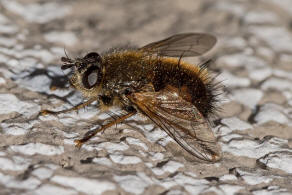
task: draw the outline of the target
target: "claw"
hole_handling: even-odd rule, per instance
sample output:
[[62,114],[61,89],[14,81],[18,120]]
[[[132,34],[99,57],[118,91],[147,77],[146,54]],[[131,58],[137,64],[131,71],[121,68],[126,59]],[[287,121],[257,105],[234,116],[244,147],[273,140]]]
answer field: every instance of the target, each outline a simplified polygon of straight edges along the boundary
[[41,115],[44,115],[42,116],[49,114],[49,111],[47,110],[42,110],[40,111]]
[[51,85],[50,90],[54,91],[58,89],[57,88],[56,86],[52,86]]
[[82,140],[74,140],[75,146],[76,147],[79,149],[81,148],[83,144]]
[[59,113],[57,112],[56,112],[48,110],[42,110],[40,111],[41,115],[45,116],[44,115],[52,114],[50,115],[53,115]]

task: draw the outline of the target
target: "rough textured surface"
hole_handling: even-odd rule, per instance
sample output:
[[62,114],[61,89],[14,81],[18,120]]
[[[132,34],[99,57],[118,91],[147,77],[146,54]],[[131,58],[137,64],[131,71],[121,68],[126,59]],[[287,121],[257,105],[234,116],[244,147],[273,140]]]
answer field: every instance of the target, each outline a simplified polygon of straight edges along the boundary
[[[292,194],[292,167],[292,0],[226,0],[140,1],[124,0],[120,1],[28,0],[0,0],[0,190],[0,194],[170,194],[231,194],[235,193],[254,194]],[[140,116],[130,118],[127,122],[98,135],[79,150],[74,147],[73,140],[81,136],[89,129],[101,123],[108,116],[99,112],[94,105],[77,113],[63,114],[57,117],[37,115],[41,109],[63,109],[81,102],[82,97],[71,89],[66,88],[66,78],[60,69],[60,57],[64,55],[64,47],[71,57],[81,56],[90,51],[104,51],[108,48],[130,42],[141,45],[164,38],[175,33],[196,31],[214,33],[219,39],[218,46],[207,55],[214,57],[215,61],[211,69],[222,74],[218,77],[227,87],[222,103],[222,111],[215,123],[214,131],[224,152],[223,160],[214,164],[197,162],[148,120]],[[187,59],[194,62],[198,59]]]

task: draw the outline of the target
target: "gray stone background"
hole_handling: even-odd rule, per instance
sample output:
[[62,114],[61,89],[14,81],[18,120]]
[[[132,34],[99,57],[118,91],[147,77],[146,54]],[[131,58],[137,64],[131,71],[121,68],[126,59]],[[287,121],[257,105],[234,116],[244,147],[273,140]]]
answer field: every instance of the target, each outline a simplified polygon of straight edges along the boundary
[[[0,194],[194,194],[292,194],[292,8],[292,0],[169,0],[165,1],[119,0],[78,1],[70,0],[0,0],[0,190]],[[67,87],[66,78],[60,68],[60,57],[64,55],[64,47],[71,58],[81,56],[90,51],[102,52],[114,46],[130,43],[140,46],[180,32],[210,32],[218,37],[218,44],[205,58],[212,57],[215,61],[210,68],[220,75],[217,80],[222,81],[226,88],[220,104],[222,109],[213,129],[224,152],[222,161],[212,164],[195,161],[188,155],[163,132],[143,116],[132,117],[124,123],[110,129],[91,140],[79,150],[74,147],[73,140],[80,137],[88,130],[102,123],[109,115],[100,113],[94,104],[76,113],[65,114],[57,116],[38,116],[40,109],[50,109],[59,110],[70,107],[83,101],[82,95]],[[200,59],[187,59],[194,63]]]

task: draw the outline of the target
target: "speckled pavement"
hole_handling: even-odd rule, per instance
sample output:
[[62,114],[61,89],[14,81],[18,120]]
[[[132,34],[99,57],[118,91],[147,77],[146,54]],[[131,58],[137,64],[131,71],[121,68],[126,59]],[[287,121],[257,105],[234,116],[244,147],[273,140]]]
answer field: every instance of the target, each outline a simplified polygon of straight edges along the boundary
[[[29,0],[0,0],[0,190],[0,194],[168,194],[292,194],[292,0],[219,0],[145,1],[123,0],[119,1]],[[60,57],[64,55],[64,47],[71,58],[81,56],[90,51],[102,52],[112,47],[130,43],[140,46],[180,32],[208,32],[217,36],[219,41],[216,47],[203,58],[214,58],[214,62],[210,67],[226,87],[222,96],[220,105],[222,110],[215,121],[213,129],[224,152],[222,161],[213,164],[196,161],[184,151],[162,131],[141,115],[132,117],[125,122],[100,134],[86,144],[79,150],[73,146],[73,140],[82,137],[86,131],[99,125],[110,116],[102,113],[93,105],[76,113],[62,114],[58,116],[39,116],[39,110],[44,109],[60,110],[71,107],[83,101],[82,96],[68,87],[67,80],[60,68]],[[202,59],[186,59],[194,63]]]

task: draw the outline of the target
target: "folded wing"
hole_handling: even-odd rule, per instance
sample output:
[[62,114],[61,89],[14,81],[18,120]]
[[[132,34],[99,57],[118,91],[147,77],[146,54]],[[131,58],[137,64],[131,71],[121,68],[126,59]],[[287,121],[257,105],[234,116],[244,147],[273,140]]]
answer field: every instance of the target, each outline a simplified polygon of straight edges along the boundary
[[170,88],[166,88],[158,92],[151,92],[135,93],[128,96],[129,99],[137,106],[139,110],[145,114],[155,123],[177,142],[181,146],[187,151],[198,158],[204,160],[213,162],[218,161],[221,157],[221,150],[219,145],[217,144],[216,139],[208,123],[195,106],[191,103],[186,101],[178,95],[176,91]]
[[209,34],[203,33],[183,33],[181,34],[177,34],[162,40],[148,44],[143,47],[142,46],[139,50],[150,53],[155,54],[162,56],[177,57],[185,57],[198,56],[203,54],[210,50],[216,43],[216,38],[213,36]]

